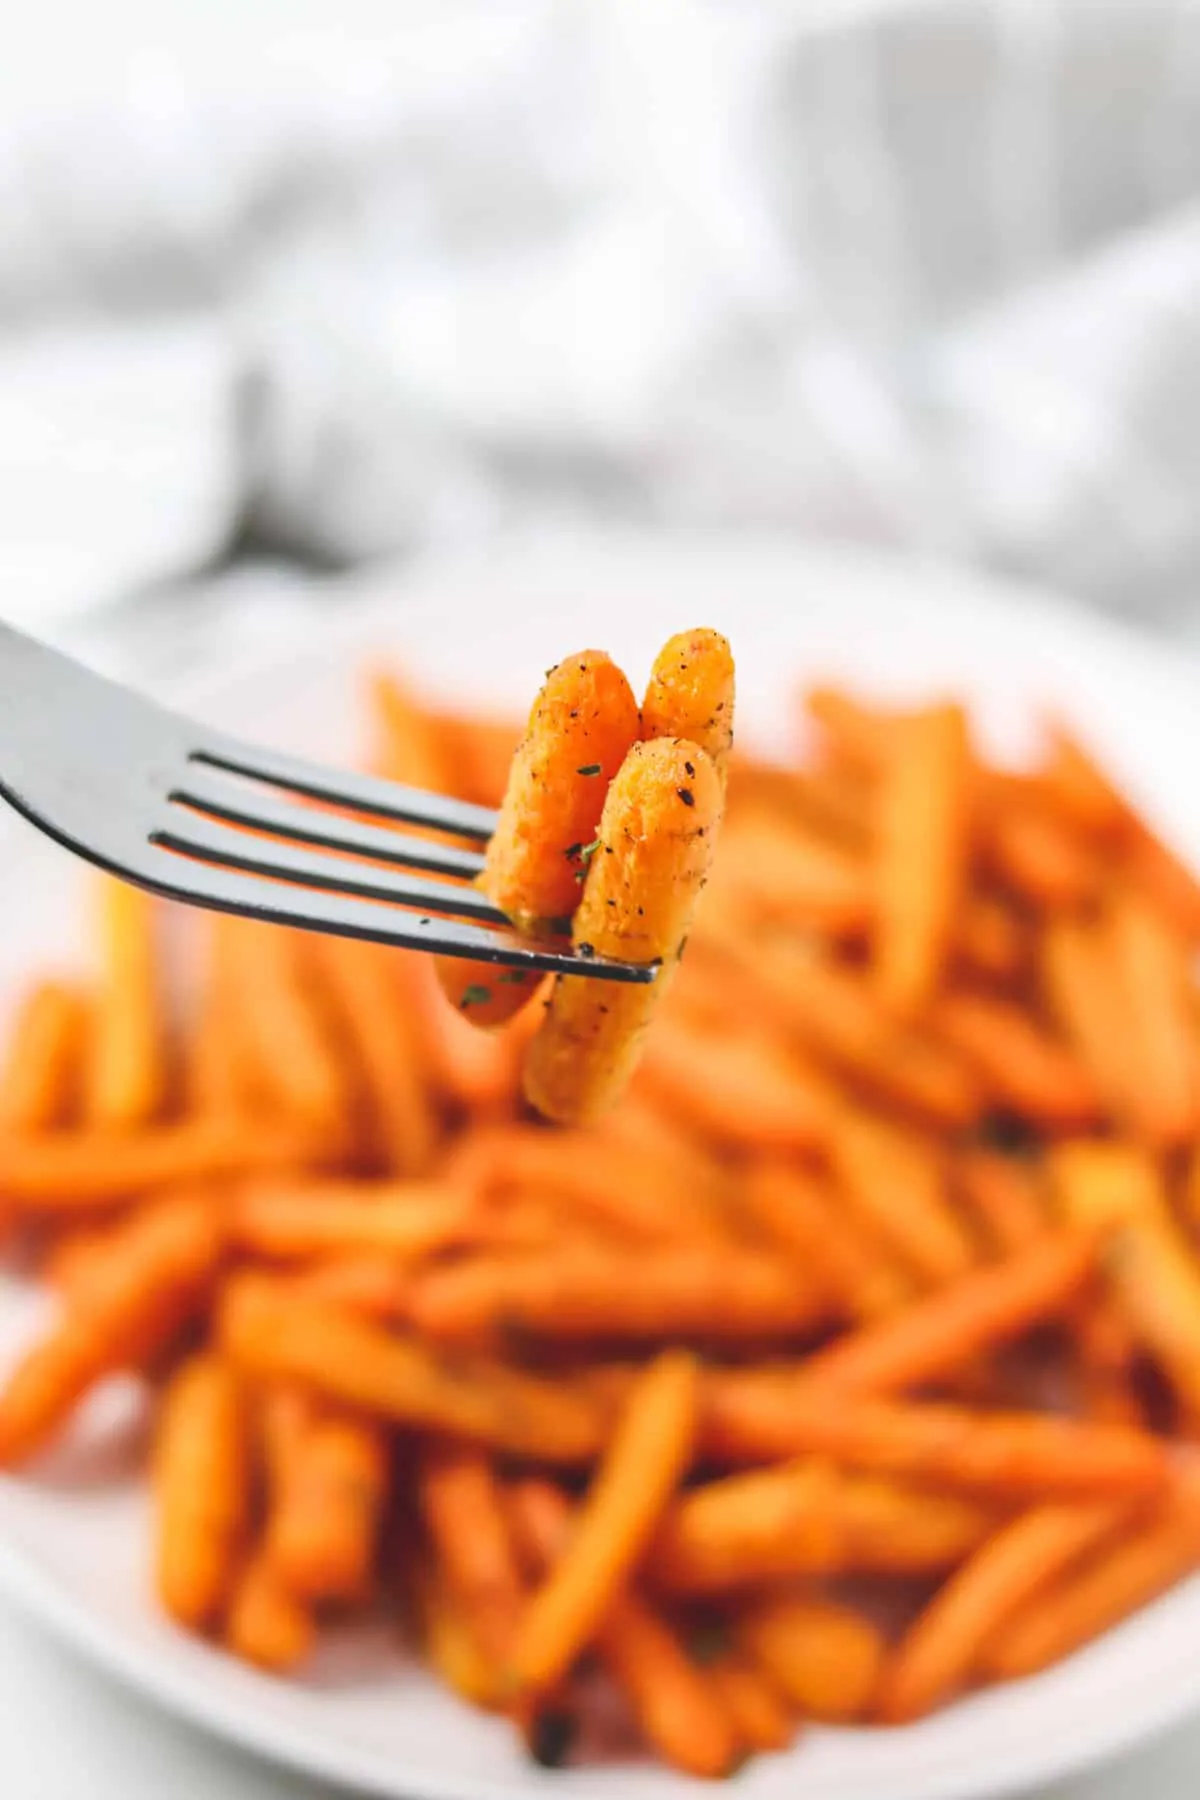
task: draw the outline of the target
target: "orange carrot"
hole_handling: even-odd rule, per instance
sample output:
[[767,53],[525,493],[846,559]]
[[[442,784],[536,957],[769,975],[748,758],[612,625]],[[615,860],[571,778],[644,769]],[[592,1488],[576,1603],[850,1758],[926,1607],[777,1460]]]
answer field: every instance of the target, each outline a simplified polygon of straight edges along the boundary
[[164,1608],[176,1621],[194,1630],[215,1624],[235,1586],[252,1502],[252,1464],[247,1396],[233,1370],[217,1356],[199,1355],[181,1365],[164,1395],[155,1451],[157,1589]]
[[335,1021],[351,1059],[357,1064],[361,1089],[367,1105],[366,1129],[373,1157],[390,1173],[410,1177],[425,1174],[433,1161],[437,1138],[437,1123],[417,1030],[395,977],[393,954],[374,944],[328,936],[314,939],[312,950],[323,979]]
[[721,634],[708,628],[679,633],[668,640],[656,657],[641,708],[643,739],[682,738],[696,744],[709,755],[718,774],[724,778],[732,746],[735,694],[735,670],[729,643]]
[[1130,1070],[1137,1078],[1127,1097],[1131,1118],[1150,1143],[1166,1147],[1181,1144],[1194,1135],[1200,1113],[1200,1077],[1188,1008],[1190,944],[1177,935],[1145,901],[1117,890],[1112,896],[1107,916],[1107,940],[1123,1002],[1123,1030],[1131,1051]]
[[160,1125],[134,1133],[79,1131],[48,1137],[13,1136],[0,1139],[0,1198],[39,1216],[78,1216],[142,1197],[158,1189],[270,1169],[301,1168],[314,1162],[313,1143],[291,1128],[253,1126],[243,1122],[198,1120]]
[[1200,1404],[1200,1271],[1195,1252],[1170,1212],[1161,1175],[1151,1156],[1121,1145],[1082,1142],[1062,1147],[1050,1161],[1055,1192],[1068,1216],[1086,1224],[1096,1221],[1111,1234],[1106,1263],[1114,1301],[1139,1339],[1153,1351],[1181,1395],[1191,1405]]
[[888,1018],[861,972],[815,956],[810,948],[782,937],[771,940],[767,957],[761,943],[746,941],[724,947],[731,962],[753,987],[753,1004],[780,1029],[793,1035],[804,1050],[883,1098],[949,1127],[969,1125],[982,1106],[978,1083],[957,1055],[933,1038]]
[[944,1701],[973,1675],[981,1652],[1022,1608],[1097,1546],[1106,1544],[1122,1533],[1130,1516],[1127,1508],[1104,1502],[1090,1504],[1036,1506],[1003,1526],[952,1575],[909,1630],[885,1672],[878,1701],[879,1717],[890,1724],[915,1719]]
[[891,750],[896,716],[865,705],[838,688],[818,684],[809,687],[803,696],[804,711],[819,728],[824,743],[835,762],[872,777],[878,773]]
[[505,1344],[514,1332],[563,1341],[603,1337],[655,1340],[665,1334],[730,1341],[794,1335],[820,1321],[827,1307],[808,1278],[760,1253],[701,1243],[633,1254],[575,1242],[537,1252],[481,1255],[417,1274],[410,1293],[409,1312],[417,1331],[440,1343],[493,1347]]
[[451,1691],[477,1707],[493,1708],[498,1704],[494,1668],[473,1635],[465,1611],[446,1579],[445,1571],[427,1560],[411,1571],[412,1597],[422,1652],[432,1668]]
[[228,1286],[218,1314],[218,1333],[231,1358],[258,1379],[299,1382],[312,1391],[361,1411],[410,1426],[438,1431],[559,1464],[587,1461],[595,1454],[603,1432],[599,1411],[578,1388],[482,1362],[455,1361],[332,1306],[278,1296],[250,1277]]
[[122,1239],[120,1254],[107,1259],[100,1279],[91,1278],[78,1307],[68,1309],[57,1326],[19,1360],[0,1393],[0,1467],[9,1467],[31,1456],[61,1428],[82,1398],[107,1375],[137,1366],[165,1344],[205,1300],[221,1248],[211,1205],[202,1199],[182,1200],[161,1207]]
[[1101,1544],[1080,1569],[1068,1571],[1044,1591],[1032,1596],[983,1649],[982,1668],[990,1679],[1003,1680],[1031,1675],[1058,1661],[1144,1605],[1200,1563],[1200,1527],[1194,1495],[1188,1492],[1135,1532],[1114,1543]]
[[7,1132],[37,1132],[70,1122],[77,1107],[91,1024],[87,998],[80,988],[59,980],[39,981],[25,996],[12,1025],[0,1079],[0,1130]]
[[725,890],[750,920],[764,919],[811,926],[844,937],[865,936],[874,918],[875,900],[870,866],[865,858],[812,831],[753,816],[748,821],[731,825],[723,837],[724,847],[714,878],[713,887]]
[[1014,1111],[1049,1129],[1077,1127],[1095,1122],[1100,1110],[1100,1096],[1089,1070],[1068,1047],[1048,1034],[1018,1005],[976,993],[959,991],[943,995],[932,1012],[932,1028],[971,1066],[986,1085],[993,1104]]
[[1049,810],[1021,798],[1015,799],[998,783],[985,785],[981,801],[981,854],[985,865],[999,883],[1031,907],[1044,912],[1071,911],[1091,901],[1098,888],[1102,866],[1086,844]]
[[1120,837],[1126,829],[1129,809],[1099,766],[1060,719],[1050,718],[1044,722],[1047,747],[1041,773],[1042,783],[1064,815],[1077,830],[1103,840]]
[[1027,1249],[1000,1263],[973,1270],[956,1283],[927,1296],[910,1309],[843,1338],[818,1353],[807,1365],[811,1380],[859,1393],[895,1393],[928,1381],[969,1363],[972,1357],[1062,1312],[1080,1292],[1095,1269],[1098,1245],[1095,1229],[1079,1228],[1044,1234]]
[[[271,1399],[276,1414],[266,1418],[270,1502],[263,1554],[266,1563],[289,1593],[307,1601],[355,1601],[367,1593],[389,1485],[389,1459],[386,1439],[379,1425],[330,1406],[305,1406],[303,1396],[285,1391]],[[278,1416],[284,1408],[294,1412],[299,1404],[300,1418]]]
[[468,1198],[439,1182],[366,1183],[290,1181],[250,1185],[231,1203],[229,1231],[235,1245],[261,1257],[283,1260],[375,1252],[393,1261],[418,1260],[434,1251],[472,1240],[475,1212]]
[[[351,1074],[337,1050],[329,1024],[320,1009],[312,975],[312,947],[299,932],[239,919],[222,921],[239,1005],[240,1027],[255,1058],[258,1077],[272,1104],[298,1127],[319,1133],[337,1143],[356,1107]],[[280,1055],[280,1045],[287,1045],[287,1055]]]
[[533,1000],[542,987],[545,977],[539,972],[504,967],[480,960],[445,956],[434,961],[440,987],[450,1005],[470,1024],[480,1030],[492,1031],[506,1024]]
[[935,1574],[955,1565],[990,1534],[998,1520],[996,1509],[960,1496],[935,1492],[891,1480],[838,1472],[829,1463],[810,1459],[726,1476],[691,1489],[669,1508],[648,1555],[647,1574],[664,1591],[687,1596],[718,1595],[799,1577],[878,1573],[892,1575]]
[[639,1130],[642,1122],[625,1106],[595,1131],[551,1131],[523,1124],[480,1129],[461,1142],[466,1153],[444,1170],[446,1180],[463,1182],[479,1203],[510,1205],[517,1196],[548,1195],[555,1204],[620,1236],[649,1243],[672,1241],[702,1229],[703,1213],[714,1183],[713,1171],[693,1154],[691,1160],[674,1140],[652,1144],[642,1135],[634,1142],[618,1134],[619,1126]]
[[[730,1773],[739,1750],[731,1708],[723,1702],[720,1687],[689,1659],[671,1626],[638,1594],[626,1588],[614,1593],[597,1627],[596,1648],[605,1667],[628,1700],[645,1738],[673,1765],[686,1773],[711,1778]],[[550,1574],[569,1553],[577,1524],[563,1495],[546,1481],[526,1480],[513,1485],[509,1499],[514,1525],[531,1561],[540,1574]]]
[[790,1746],[796,1734],[796,1725],[783,1694],[774,1679],[747,1657],[735,1651],[725,1650],[707,1667],[706,1673],[734,1724],[736,1733],[751,1752],[780,1751]]
[[865,1235],[828,1183],[810,1172],[782,1162],[762,1162],[748,1171],[739,1187],[739,1198],[746,1215],[767,1238],[806,1269],[844,1317],[861,1322],[897,1311],[912,1290],[901,1269],[878,1253],[878,1246]]
[[785,1695],[807,1718],[845,1725],[865,1716],[873,1698],[885,1655],[884,1639],[878,1627],[849,1607],[824,1600],[783,1596],[756,1602],[738,1613],[734,1628],[735,1642],[746,1656],[763,1668]]
[[648,1367],[632,1391],[577,1516],[570,1544],[530,1603],[517,1642],[513,1665],[518,1686],[525,1691],[543,1692],[563,1676],[594,1637],[611,1602],[642,1555],[691,1455],[697,1400],[697,1368],[691,1358],[679,1352],[665,1352]]
[[871,1230],[924,1287],[961,1277],[977,1258],[976,1250],[949,1201],[944,1167],[938,1151],[929,1141],[871,1114],[846,1106],[839,1113],[831,1153],[833,1169],[847,1200],[865,1228]]
[[640,1086],[663,1106],[694,1125],[704,1136],[722,1144],[785,1150],[811,1148],[828,1140],[833,1107],[828,1080],[784,1046],[759,1033],[728,1030],[705,1033],[663,1019],[651,1037],[640,1073]]
[[652,984],[606,983],[583,977],[558,977],[544,1020],[527,1053],[524,1076],[525,1096],[540,1113],[561,1123],[587,1123],[601,1116],[619,1096],[635,1066],[646,1029],[684,946],[692,914],[707,877],[722,813],[721,783],[706,754],[684,739],[660,739],[634,746],[609,787],[572,932],[573,942],[591,954],[637,963],[663,965]]
[[508,1671],[525,1605],[524,1586],[503,1495],[490,1460],[480,1452],[469,1448],[439,1447],[425,1451],[418,1466],[418,1505],[448,1586],[456,1597],[469,1628],[487,1664],[491,1702],[497,1705],[510,1697]]
[[435,792],[454,791],[452,758],[440,722],[433,716],[400,674],[393,669],[376,668],[368,674],[368,702],[375,730],[372,764],[390,781]]
[[143,891],[105,877],[100,892],[99,905],[103,960],[102,979],[97,999],[85,1093],[85,1110],[89,1123],[99,1128],[121,1129],[153,1119],[161,1110],[165,1097],[167,1060],[155,938],[157,903]]
[[1050,1009],[1092,1075],[1108,1109],[1124,1120],[1138,1109],[1142,1083],[1137,1064],[1138,1051],[1131,1038],[1126,998],[1101,921],[1061,919],[1049,922],[1043,936],[1042,980]]
[[1028,960],[1029,942],[1028,932],[1015,910],[999,896],[984,891],[971,896],[964,904],[955,935],[955,961],[965,975],[993,982],[1011,982],[1022,973]]
[[998,1254],[1009,1257],[1029,1248],[1045,1233],[1050,1223],[1048,1207],[1038,1176],[1028,1167],[1000,1154],[974,1150],[959,1157],[953,1167],[953,1179],[969,1210],[977,1216]]
[[588,867],[584,853],[595,840],[608,786],[640,732],[637,706],[625,677],[602,651],[586,651],[567,658],[550,671],[530,713],[526,734],[514,757],[498,826],[489,844],[482,886],[497,906],[522,930],[543,932],[550,921],[570,917],[580,900],[580,879]]
[[805,1454],[825,1455],[880,1474],[945,1483],[1001,1495],[1030,1492],[1047,1497],[1150,1497],[1164,1489],[1171,1464],[1166,1445],[1145,1433],[1034,1413],[977,1413],[943,1404],[916,1404],[858,1396],[835,1385],[711,1370],[704,1380],[699,1441],[701,1452],[718,1461],[764,1461]]
[[252,1557],[236,1575],[225,1620],[224,1643],[234,1655],[267,1672],[280,1674],[291,1671],[306,1661],[313,1647],[316,1635],[313,1614],[279,1578],[270,1560],[260,1554]]
[[935,990],[944,972],[966,877],[972,782],[969,745],[964,712],[957,706],[937,706],[905,718],[895,727],[891,750],[881,776],[878,810],[877,878],[879,911],[875,947],[876,972],[881,995],[890,1011],[911,1015]]
[[218,954],[219,934],[210,933],[210,966],[197,1017],[186,1050],[183,1077],[185,1111],[191,1118],[230,1119],[254,1110],[254,1099],[245,1071],[234,1016],[235,1002],[221,967],[224,954]]

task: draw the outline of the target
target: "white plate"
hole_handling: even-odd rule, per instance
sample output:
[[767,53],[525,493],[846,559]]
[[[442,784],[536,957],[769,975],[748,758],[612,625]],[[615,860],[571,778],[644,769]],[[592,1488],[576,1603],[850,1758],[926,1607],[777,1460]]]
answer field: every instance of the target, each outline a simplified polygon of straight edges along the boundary
[[[761,540],[604,538],[559,541],[421,570],[401,580],[347,587],[347,614],[270,671],[242,668],[178,697],[226,727],[322,755],[353,752],[356,672],[368,650],[388,650],[445,691],[519,706],[549,661],[588,642],[610,649],[638,682],[662,638],[688,623],[714,623],[729,632],[737,651],[742,735],[768,746],[788,741],[791,687],[801,674],[843,676],[882,693],[925,693],[943,686],[971,694],[996,742],[1018,744],[1036,705],[1050,701],[1076,718],[1185,852],[1200,860],[1200,808],[1192,794],[1200,757],[1196,669],[1186,658],[1057,604],[959,572]],[[94,1660],[192,1721],[307,1772],[402,1800],[505,1800],[551,1788],[557,1800],[666,1800],[694,1786],[649,1766],[593,1767],[545,1776],[521,1759],[504,1724],[471,1713],[402,1662],[384,1630],[355,1632],[330,1647],[312,1680],[294,1684],[263,1679],[166,1627],[149,1602],[145,1501],[127,1461],[136,1419],[125,1395],[108,1395],[65,1449],[32,1477],[0,1481],[0,1578]],[[926,1722],[897,1732],[813,1731],[786,1757],[759,1759],[738,1781],[742,1800],[957,1800],[1022,1788],[1092,1763],[1164,1726],[1200,1702],[1200,1582],[1190,1582],[1054,1672],[962,1703]],[[16,820],[0,830],[6,904],[0,954],[0,1003],[30,968],[77,954],[78,873]],[[7,1362],[33,1326],[40,1303],[12,1283],[0,1290],[0,1361]]]

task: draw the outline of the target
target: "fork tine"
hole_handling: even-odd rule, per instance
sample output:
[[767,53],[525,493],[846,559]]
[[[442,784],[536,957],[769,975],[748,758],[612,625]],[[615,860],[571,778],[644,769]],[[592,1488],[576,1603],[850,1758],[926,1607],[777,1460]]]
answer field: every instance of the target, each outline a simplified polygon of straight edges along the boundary
[[512,932],[435,917],[320,890],[296,888],[204,862],[185,861],[168,849],[151,846],[144,850],[136,868],[110,867],[110,871],[168,898],[274,923],[332,934],[381,942],[397,948],[475,959],[503,966],[549,973],[583,975],[621,983],[646,984],[658,977],[658,965],[636,965],[600,958],[584,958],[574,951],[519,938]]
[[167,799],[183,803],[217,819],[304,842],[418,869],[470,879],[481,873],[485,862],[480,852],[411,836],[271,797],[269,791],[247,787],[244,782],[204,763],[191,762]]
[[188,760],[353,810],[483,841],[491,836],[497,823],[497,812],[472,803],[395,784],[378,778],[329,768],[215,735],[190,750]]
[[474,886],[430,881],[403,872],[377,868],[274,839],[261,838],[198,813],[177,808],[168,822],[151,833],[152,844],[222,867],[293,882],[350,896],[456,915],[488,923],[507,924],[507,918]]

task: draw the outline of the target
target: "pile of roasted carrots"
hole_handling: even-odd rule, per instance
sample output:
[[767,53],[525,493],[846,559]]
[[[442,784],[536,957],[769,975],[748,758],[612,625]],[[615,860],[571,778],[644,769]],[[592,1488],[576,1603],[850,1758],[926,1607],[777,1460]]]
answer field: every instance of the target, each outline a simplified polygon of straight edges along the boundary
[[[531,1118],[520,1091],[530,1045],[565,1003],[498,991],[490,975],[431,967],[373,946],[170,914],[129,889],[103,889],[98,976],[38,981],[14,1022],[0,1085],[0,1206],[14,1254],[58,1291],[59,1320],[10,1373],[0,1396],[0,1465],[32,1460],[109,1376],[139,1374],[153,1412],[154,1569],[167,1612],[265,1669],[299,1672],[324,1621],[383,1603],[432,1669],[470,1702],[507,1714],[537,1756],[561,1761],[606,1681],[649,1746],[680,1769],[719,1777],[813,1721],[901,1723],[980,1683],[1030,1675],[1080,1647],[1200,1564],[1200,1157],[1200,1002],[1190,966],[1200,934],[1200,887],[1073,737],[1054,726],[1030,771],[988,767],[958,705],[890,712],[820,689],[804,696],[794,765],[732,758],[722,837],[702,904],[626,1095],[610,1111],[612,1043],[581,1086],[553,1055],[535,1078],[587,1124],[555,1129]],[[390,675],[372,680],[376,767],[399,780],[498,805],[507,786],[517,727],[435,711]],[[678,711],[659,730],[621,692],[617,735],[573,764],[594,825],[555,869],[560,891],[518,919],[525,930],[583,908],[622,765],[676,757]],[[488,877],[525,880],[514,839]],[[596,884],[587,930],[620,894]]]

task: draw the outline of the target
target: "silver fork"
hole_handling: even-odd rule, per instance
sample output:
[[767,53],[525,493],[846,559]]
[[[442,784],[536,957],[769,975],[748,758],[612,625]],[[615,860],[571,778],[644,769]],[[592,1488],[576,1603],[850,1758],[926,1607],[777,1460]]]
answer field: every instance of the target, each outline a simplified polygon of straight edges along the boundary
[[[6,625],[0,624],[0,795],[47,836],[110,873],[173,900],[281,924],[529,970],[579,974],[626,982],[650,982],[657,969],[587,955],[565,943],[532,943],[507,930],[507,920],[470,881],[483,867],[482,849],[497,824],[497,813],[480,806],[263,750],[177,715]],[[424,839],[299,804],[296,796],[369,816],[426,828],[468,841],[462,846]]]

